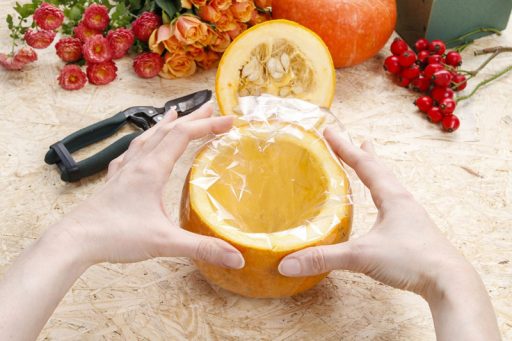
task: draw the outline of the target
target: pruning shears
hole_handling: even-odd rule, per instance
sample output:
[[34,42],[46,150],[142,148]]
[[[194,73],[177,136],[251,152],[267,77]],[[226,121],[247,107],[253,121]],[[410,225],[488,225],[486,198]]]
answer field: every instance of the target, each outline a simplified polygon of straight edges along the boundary
[[[74,182],[97,173],[107,168],[109,163],[127,150],[131,141],[145,131],[161,121],[167,112],[172,109],[176,110],[179,118],[193,112],[211,99],[213,93],[209,90],[203,90],[195,93],[168,101],[163,107],[157,108],[150,106],[137,106],[128,108],[109,118],[82,129],[68,136],[51,146],[44,159],[47,164],[56,164],[61,173],[61,179],[66,182]],[[138,131],[124,136],[98,153],[78,162],[74,160],[71,154],[85,147],[100,141],[112,135],[127,123],[131,123],[140,129]]]

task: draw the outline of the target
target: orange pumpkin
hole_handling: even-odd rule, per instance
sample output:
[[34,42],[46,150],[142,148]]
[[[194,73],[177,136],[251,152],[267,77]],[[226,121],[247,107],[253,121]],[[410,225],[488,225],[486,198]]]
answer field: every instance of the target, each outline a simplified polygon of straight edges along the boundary
[[396,0],[382,0],[378,1],[360,0],[272,0],[272,16],[277,19],[286,19],[298,22],[316,32],[325,41],[332,55],[335,67],[348,67],[362,62],[374,56],[385,44],[394,30],[396,22]]

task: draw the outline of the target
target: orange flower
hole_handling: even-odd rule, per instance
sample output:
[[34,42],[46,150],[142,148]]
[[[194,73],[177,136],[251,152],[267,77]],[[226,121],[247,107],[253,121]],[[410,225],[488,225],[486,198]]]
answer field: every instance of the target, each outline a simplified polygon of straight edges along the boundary
[[163,46],[164,45],[166,50],[171,53],[182,52],[184,51],[184,47],[182,43],[177,40],[176,36],[172,35],[170,38],[163,42]]
[[244,1],[242,2],[237,2],[232,5],[230,9],[235,19],[236,19],[241,22],[247,22],[251,19],[253,12],[255,9],[254,3],[251,1]]
[[216,41],[217,37],[217,34],[209,25],[207,29],[207,33],[199,42],[200,44],[204,46],[208,46],[212,44]]
[[192,9],[192,5],[190,1],[191,0],[181,0],[181,7],[187,9]]
[[207,51],[206,52],[205,57],[203,60],[198,62],[198,65],[202,68],[206,70],[216,66],[216,65],[220,58],[220,54],[210,50],[209,50]]
[[240,34],[248,28],[247,24],[239,22],[237,24],[237,28],[236,28],[233,30],[227,32],[232,40],[233,40]]
[[217,33],[217,37],[214,43],[210,45],[210,49],[216,52],[224,52],[231,42],[231,38],[227,32]]
[[151,35],[148,42],[149,49],[153,52],[161,55],[164,49],[164,44],[163,42],[168,39],[172,36],[172,33],[170,25],[163,25],[156,29],[154,30]]
[[193,58],[182,52],[172,54],[168,52],[164,57],[165,63],[163,68],[159,75],[164,78],[170,79],[188,77],[195,73],[197,67],[195,62]]
[[272,6],[272,0],[254,0],[256,7],[264,9]]
[[196,62],[204,60],[206,56],[206,54],[203,47],[202,46],[194,45],[187,45],[185,48],[185,50],[189,56],[191,56]]
[[205,5],[207,6],[200,6],[198,10],[198,14],[202,20],[212,23],[215,23],[220,19],[221,15],[219,11],[213,7],[209,5]]
[[211,0],[210,5],[211,6],[218,10],[226,10],[231,6],[232,2],[231,0]]
[[252,16],[249,22],[250,25],[255,25],[261,23],[265,21],[270,20],[270,15],[267,13],[263,14],[259,12],[256,10],[255,9],[252,13]]
[[221,32],[230,31],[237,28],[237,24],[230,10],[225,10],[227,11],[221,11],[221,16],[219,20],[217,21],[216,26],[217,30]]
[[181,15],[177,20],[175,24],[174,34],[179,41],[185,44],[193,44],[199,41],[204,38],[207,33],[208,26],[204,23],[198,18],[194,16],[188,15]]
[[197,7],[204,6],[207,4],[207,0],[190,0],[190,1],[193,5]]

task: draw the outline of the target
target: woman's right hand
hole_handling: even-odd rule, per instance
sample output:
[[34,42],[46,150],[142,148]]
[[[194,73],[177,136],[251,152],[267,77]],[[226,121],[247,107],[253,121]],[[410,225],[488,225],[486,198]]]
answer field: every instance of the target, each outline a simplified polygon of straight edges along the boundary
[[[500,339],[493,310],[485,288],[478,275],[469,263],[443,235],[431,219],[425,210],[378,159],[371,143],[364,143],[359,149],[343,139],[330,129],[326,129],[324,135],[334,152],[349,166],[354,169],[360,179],[369,189],[378,211],[377,219],[370,232],[363,236],[340,244],[307,248],[287,256],[280,262],[279,271],[286,276],[308,276],[340,269],[363,273],[378,281],[396,288],[412,291],[424,297],[430,303],[439,338],[463,339],[468,340],[467,335],[439,333],[447,328],[455,332],[459,332],[460,325],[446,314],[451,309],[466,310],[465,314],[455,314],[450,316],[464,316],[463,321],[473,323],[472,326],[464,326],[465,330],[473,330],[484,323],[486,327],[484,332],[475,332],[470,339],[480,336],[487,340]],[[473,310],[467,309],[467,305],[474,305],[479,302]],[[462,306],[453,303],[458,301]]]

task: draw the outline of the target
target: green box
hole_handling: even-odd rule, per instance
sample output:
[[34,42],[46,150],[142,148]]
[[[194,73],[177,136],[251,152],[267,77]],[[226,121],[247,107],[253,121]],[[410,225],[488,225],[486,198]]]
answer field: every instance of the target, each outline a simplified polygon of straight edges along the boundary
[[[398,20],[396,30],[412,47],[417,39],[425,37],[429,40],[440,39],[446,42],[479,28],[486,27],[491,27],[500,30],[504,30],[507,26],[512,10],[512,0],[397,0],[398,14]],[[490,33],[479,33],[472,38],[479,38]]]

